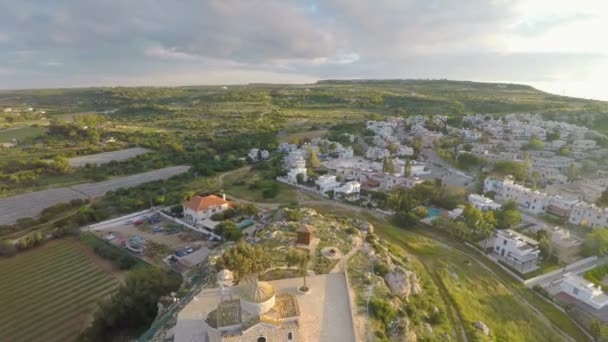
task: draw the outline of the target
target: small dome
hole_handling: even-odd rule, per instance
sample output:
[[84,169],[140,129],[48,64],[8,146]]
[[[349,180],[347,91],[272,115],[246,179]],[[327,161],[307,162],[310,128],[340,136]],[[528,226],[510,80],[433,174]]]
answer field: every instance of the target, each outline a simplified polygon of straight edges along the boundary
[[233,281],[234,279],[233,273],[230,271],[226,269],[222,269],[217,275],[218,282],[220,282]]
[[269,283],[265,282],[260,282],[253,278],[250,278],[243,280],[240,286],[240,295],[243,300],[254,303],[263,303],[267,301],[272,298],[275,294],[275,290]]

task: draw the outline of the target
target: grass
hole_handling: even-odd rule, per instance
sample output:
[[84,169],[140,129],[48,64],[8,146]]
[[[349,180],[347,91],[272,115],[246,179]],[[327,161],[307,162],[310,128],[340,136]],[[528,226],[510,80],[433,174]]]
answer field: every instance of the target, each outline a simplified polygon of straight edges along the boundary
[[100,299],[111,294],[116,288],[119,282],[107,270],[96,264],[95,257],[86,252],[86,247],[75,240],[67,240],[50,241],[45,245],[18,255],[12,258],[0,260],[0,271],[3,275],[3,280],[0,286],[0,324],[0,341],[62,341],[74,339],[84,327]]
[[[479,332],[472,327],[473,322],[480,320],[490,326],[492,339],[502,341],[555,341],[564,339],[554,329],[558,327],[578,341],[584,341],[588,338],[565,314],[507,275],[495,265],[486,263],[484,257],[471,258],[460,251],[437,243],[425,237],[410,231],[399,229],[387,224],[382,224],[376,220],[374,225],[379,236],[406,249],[418,257],[428,269],[436,270],[436,275],[444,286],[466,324],[467,335],[471,338],[479,337]],[[551,322],[551,326],[543,321],[535,311],[521,300],[524,299],[542,313]]]
[[18,141],[29,140],[27,139],[33,138],[42,134],[46,131],[46,127],[21,127],[19,128],[3,130],[0,130],[0,142],[9,142],[15,139]]
[[608,275],[608,265],[601,265],[587,271],[583,274],[584,279],[588,280],[598,286],[600,286],[603,288],[604,292],[608,292],[608,283],[604,282],[604,278]]
[[294,140],[295,139],[299,141],[301,141],[307,138],[311,139],[318,138],[325,136],[328,132],[327,130],[314,130],[312,131],[307,131],[292,133],[280,138],[279,139],[280,142],[289,142]]
[[[264,178],[260,171],[255,170],[241,169],[236,172],[232,172],[225,177],[223,181],[223,185],[224,189],[228,194],[241,199],[254,202],[271,203],[291,203],[296,201],[296,195],[292,188],[288,185]],[[278,192],[275,197],[265,198],[262,193],[265,185],[269,185],[274,183],[278,188]]]

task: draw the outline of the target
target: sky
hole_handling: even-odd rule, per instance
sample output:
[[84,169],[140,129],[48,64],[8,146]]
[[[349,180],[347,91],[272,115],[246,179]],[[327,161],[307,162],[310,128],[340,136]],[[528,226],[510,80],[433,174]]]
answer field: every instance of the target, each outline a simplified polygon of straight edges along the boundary
[[608,100],[608,88],[604,83],[608,78],[608,2],[601,0],[317,0],[136,0],[53,0],[0,0],[0,88],[45,88],[49,87],[226,84],[240,84],[253,82],[308,83],[321,79],[400,78],[447,79],[518,83],[528,84],[556,94]]

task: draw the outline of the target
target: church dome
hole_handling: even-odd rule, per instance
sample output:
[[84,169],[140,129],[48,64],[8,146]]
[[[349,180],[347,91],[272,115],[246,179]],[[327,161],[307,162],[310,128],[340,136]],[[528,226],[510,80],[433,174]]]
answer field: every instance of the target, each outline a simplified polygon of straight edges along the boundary
[[258,281],[252,277],[248,279],[244,280],[240,287],[240,297],[244,300],[249,302],[254,303],[260,304],[266,302],[275,296],[275,291],[273,287],[269,283],[265,282]]

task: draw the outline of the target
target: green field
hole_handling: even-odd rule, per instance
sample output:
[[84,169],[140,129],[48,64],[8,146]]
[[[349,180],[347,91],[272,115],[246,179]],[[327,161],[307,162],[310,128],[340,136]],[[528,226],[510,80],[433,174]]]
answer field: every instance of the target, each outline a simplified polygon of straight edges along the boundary
[[[564,339],[554,327],[558,327],[578,341],[586,341],[586,337],[564,314],[551,305],[541,300],[529,289],[502,274],[499,270],[479,260],[477,254],[474,259],[459,250],[443,246],[425,237],[375,220],[374,225],[379,236],[403,248],[417,256],[429,270],[433,270],[436,280],[444,286],[464,321],[467,335],[473,339],[500,341],[559,341]],[[490,328],[491,334],[489,340],[471,325],[476,321],[482,321]],[[535,306],[536,309],[542,311],[547,320],[525,304],[524,300]]]
[[22,128],[8,129],[4,130],[0,130],[0,142],[9,142],[15,139],[18,141],[26,140],[40,135],[46,131],[46,128],[42,127],[20,127]]
[[73,240],[51,241],[44,246],[20,254],[13,258],[0,260],[0,272],[3,278],[0,287],[0,341],[73,341],[88,323],[91,315],[100,299],[113,293],[118,284],[118,280],[96,263],[95,257],[88,255],[86,247]]

